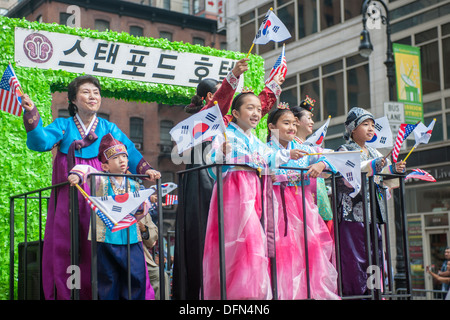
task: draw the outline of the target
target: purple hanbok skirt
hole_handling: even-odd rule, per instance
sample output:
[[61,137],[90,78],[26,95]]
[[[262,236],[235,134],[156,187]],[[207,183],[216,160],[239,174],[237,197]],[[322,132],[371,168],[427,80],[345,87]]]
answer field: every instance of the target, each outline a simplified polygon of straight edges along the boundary
[[[46,300],[67,300],[71,299],[71,291],[72,287],[77,288],[78,281],[72,281],[75,277],[75,273],[69,267],[71,264],[71,232],[69,212],[70,201],[69,198],[69,185],[65,185],[52,191],[49,203],[45,230],[43,250],[42,273],[42,278],[44,294]],[[79,295],[81,300],[88,300],[92,298],[91,277],[91,243],[88,238],[91,210],[87,202],[79,192],[78,194],[79,222],[79,253],[78,260],[79,280],[80,290]],[[58,151],[53,164],[52,185],[62,183],[67,181],[68,174],[67,169],[67,155]],[[76,158],[76,164],[84,164],[89,165],[101,171],[101,162],[96,158],[86,159]],[[150,284],[147,271],[146,282],[146,299],[150,300],[154,299],[154,292]],[[80,186],[90,195],[89,181]]]

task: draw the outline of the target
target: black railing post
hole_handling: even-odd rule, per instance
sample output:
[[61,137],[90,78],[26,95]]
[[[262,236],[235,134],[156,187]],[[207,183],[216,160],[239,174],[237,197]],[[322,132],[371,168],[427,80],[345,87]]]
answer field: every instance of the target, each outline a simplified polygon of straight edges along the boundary
[[163,300],[165,299],[165,274],[164,251],[164,239],[163,226],[164,228],[163,219],[162,198],[161,181],[159,178],[157,181],[157,190],[158,196],[157,194],[158,204],[158,235],[159,257],[159,270],[160,286],[159,290],[160,294],[160,299]]
[[300,169],[301,177],[302,200],[302,208],[303,220],[304,238],[305,260],[306,275],[307,285],[307,299],[311,299],[310,277],[309,258],[308,242],[307,231],[308,230],[307,225],[307,217],[306,213],[305,194],[304,177],[304,173],[303,169]]
[[336,174],[332,173],[331,181],[332,189],[332,201],[333,221],[334,241],[335,247],[335,251],[336,265],[338,277],[337,280],[338,294],[341,298],[343,296],[342,281],[342,270],[341,265],[340,248],[339,243],[340,239],[339,230],[339,219],[337,211],[338,209],[337,201],[336,182]]
[[217,165],[217,175],[216,173],[217,180],[217,194],[218,216],[218,220],[219,248],[220,270],[220,290],[221,300],[227,300],[226,285],[226,266],[225,259],[224,236],[224,228],[223,195],[223,186],[222,169],[222,165]]
[[[79,266],[79,214],[78,197],[77,190],[74,186],[69,186],[70,198],[70,213],[69,213],[71,224],[71,228],[70,232],[71,236],[71,253],[70,251],[71,259],[71,266]],[[80,291],[81,290],[72,285],[71,292],[71,300],[79,300],[80,296]]]
[[[97,220],[96,213],[91,209],[90,219],[91,237],[91,289],[92,295],[91,300],[98,300],[98,270],[97,247]],[[96,189],[95,176],[91,175],[90,177],[90,192],[92,196],[96,196]]]
[[14,198],[10,196],[10,222],[9,220],[10,228],[10,264],[9,273],[10,271],[9,278],[9,298],[10,300],[14,300],[14,282],[15,284],[14,277],[14,224]]
[[[373,256],[375,261],[372,260],[372,263],[369,263],[369,267],[375,262],[375,267],[380,267],[379,254],[378,232],[377,213],[377,206],[376,201],[378,201],[376,196],[375,187],[374,176],[369,176],[369,193],[370,199],[369,197],[371,224],[370,222],[372,244],[369,251]],[[382,289],[375,285],[372,291],[373,298],[376,300],[380,300],[381,296],[380,293],[380,289]],[[375,281],[376,283],[381,279],[376,279]],[[378,270],[382,270],[382,266],[381,268]],[[377,273],[374,274],[377,276]],[[383,275],[380,276],[383,278]],[[381,207],[380,212],[381,214]]]
[[410,298],[412,293],[411,282],[411,278],[410,263],[409,252],[408,229],[406,212],[405,203],[405,186],[404,177],[403,175],[399,177],[400,206],[401,223],[403,226],[402,233],[403,243],[404,261],[405,281],[407,293]]
[[[372,254],[371,249],[372,247],[371,238],[370,223],[375,221],[370,221],[369,216],[367,200],[367,173],[362,171],[361,176],[361,189],[363,209],[364,221],[365,237],[366,253],[367,259],[367,263],[369,266],[372,265]],[[372,300],[374,300],[374,294],[372,290],[371,295]]]

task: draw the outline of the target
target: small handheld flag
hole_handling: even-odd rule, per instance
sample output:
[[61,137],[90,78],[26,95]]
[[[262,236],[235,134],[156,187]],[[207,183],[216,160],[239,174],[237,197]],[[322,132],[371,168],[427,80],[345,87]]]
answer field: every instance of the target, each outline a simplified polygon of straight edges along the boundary
[[329,116],[327,120],[324,125],[323,125],[318,129],[309,137],[307,139],[304,143],[305,144],[313,146],[321,146],[325,138],[330,121],[331,120],[331,116]]
[[354,189],[354,191],[349,195],[353,198],[358,194],[361,189],[361,171],[360,156],[362,151],[342,151],[340,152],[324,152],[323,154],[331,164]]
[[392,132],[389,125],[389,122],[386,116],[380,118],[375,120],[375,125],[374,136],[370,141],[366,141],[366,145],[370,146],[374,148],[385,148],[393,146],[393,139]]
[[401,124],[395,141],[394,146],[392,153],[392,158],[394,163],[398,161],[397,160],[400,150],[400,148],[403,142],[414,130],[418,124],[419,122],[415,124]]
[[405,181],[412,178],[420,179],[425,181],[436,182],[436,180],[432,175],[425,171],[421,169],[413,169],[412,172],[405,177]]
[[178,199],[177,195],[173,195],[169,194],[166,196],[166,200],[164,204],[167,206],[174,205],[174,204],[178,204]]
[[189,149],[201,143],[207,139],[218,134],[224,133],[226,129],[221,112],[218,105],[216,104],[210,108],[206,109],[195,114],[176,125],[170,132],[172,139],[176,142],[178,150],[178,155]]
[[137,222],[137,221],[134,215],[144,201],[154,193],[153,189],[138,190],[133,192],[112,196],[95,197],[89,196],[79,185],[75,185],[83,195],[92,209],[112,232],[114,232],[130,226]]
[[270,8],[267,13],[263,20],[261,25],[254,39],[251,47],[246,57],[248,57],[253,48],[255,44],[263,45],[268,43],[269,41],[280,42],[290,38],[291,34],[286,27],[281,21],[273,12],[273,8]]
[[269,41],[280,42],[290,38],[291,34],[286,27],[282,22],[274,13],[272,9],[270,9],[263,20],[261,25],[253,41],[254,44],[267,44]]
[[0,110],[10,113],[19,117],[22,113],[22,109],[21,105],[23,93],[18,79],[10,63],[6,69],[0,81]]
[[427,128],[422,123],[418,123],[416,128],[413,132],[415,137],[416,142],[415,144],[407,155],[402,161],[406,161],[407,159],[416,147],[421,143],[426,144],[429,142],[436,119],[434,119]]
[[[165,183],[161,184],[161,193],[162,197],[163,197],[177,188],[177,186],[176,184],[172,182],[167,182],[169,183]],[[156,185],[152,185],[150,188],[156,191],[157,186]]]
[[285,54],[285,45],[283,44],[282,52],[281,52],[274,65],[267,80],[266,79],[266,84],[273,80],[274,76],[279,73],[280,73],[285,77],[286,77],[287,71],[287,66]]
[[432,133],[436,120],[437,119],[433,119],[433,120],[429,125],[428,127],[425,127],[425,125],[421,123],[418,124],[416,129],[414,131],[415,140],[416,142],[414,147],[416,147],[420,144],[427,144],[429,141],[431,137]]

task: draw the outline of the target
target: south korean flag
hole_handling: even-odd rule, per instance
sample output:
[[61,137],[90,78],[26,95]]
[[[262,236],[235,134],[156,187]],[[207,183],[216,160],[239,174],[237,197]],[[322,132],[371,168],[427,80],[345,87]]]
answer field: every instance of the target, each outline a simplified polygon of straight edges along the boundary
[[134,215],[137,210],[138,210],[139,206],[156,191],[152,189],[145,189],[133,192],[117,195],[112,196],[94,197],[90,197],[90,200],[103,212],[107,214],[107,216],[113,225],[117,225],[121,221],[129,215]]
[[220,109],[217,102],[213,107],[206,109],[195,114],[176,125],[170,132],[172,139],[176,142],[177,148],[177,153],[181,154],[185,151],[201,143],[207,139],[225,132],[226,128],[224,124]]
[[355,190],[349,195],[353,198],[358,194],[361,189],[361,170],[360,159],[361,151],[343,151],[339,152],[335,152],[323,153],[323,157],[324,155],[330,163],[342,176]]
[[380,118],[375,120],[375,126],[374,135],[372,139],[368,141],[366,141],[366,145],[375,148],[389,148],[393,147],[393,137],[389,122],[386,116]]

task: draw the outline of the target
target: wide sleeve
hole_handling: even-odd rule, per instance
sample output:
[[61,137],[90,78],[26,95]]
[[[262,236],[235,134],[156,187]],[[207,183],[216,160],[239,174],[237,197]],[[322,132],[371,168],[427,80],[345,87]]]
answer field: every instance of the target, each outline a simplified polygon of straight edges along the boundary
[[270,111],[273,106],[277,101],[281,94],[282,88],[273,80],[266,84],[266,85],[259,95],[260,101],[261,101],[262,111],[262,117],[263,117]]
[[80,179],[80,183],[78,184],[83,184],[87,182],[87,178],[89,174],[96,173],[100,172],[99,171],[91,166],[89,165],[79,164],[75,166],[70,170],[69,175],[72,174],[76,174]]
[[44,128],[42,120],[36,106],[30,111],[25,111],[23,118],[25,129],[27,133],[27,140],[26,144],[29,149],[40,152],[49,151],[58,143],[62,140],[65,131],[66,131],[67,122],[65,119],[59,118],[54,121],[50,124]]
[[218,90],[214,93],[213,98],[200,110],[202,111],[206,109],[211,108],[214,104],[217,101],[223,117],[228,113],[230,108],[235,92],[239,82],[239,77],[235,77],[232,71],[230,71],[222,82],[222,83]]

